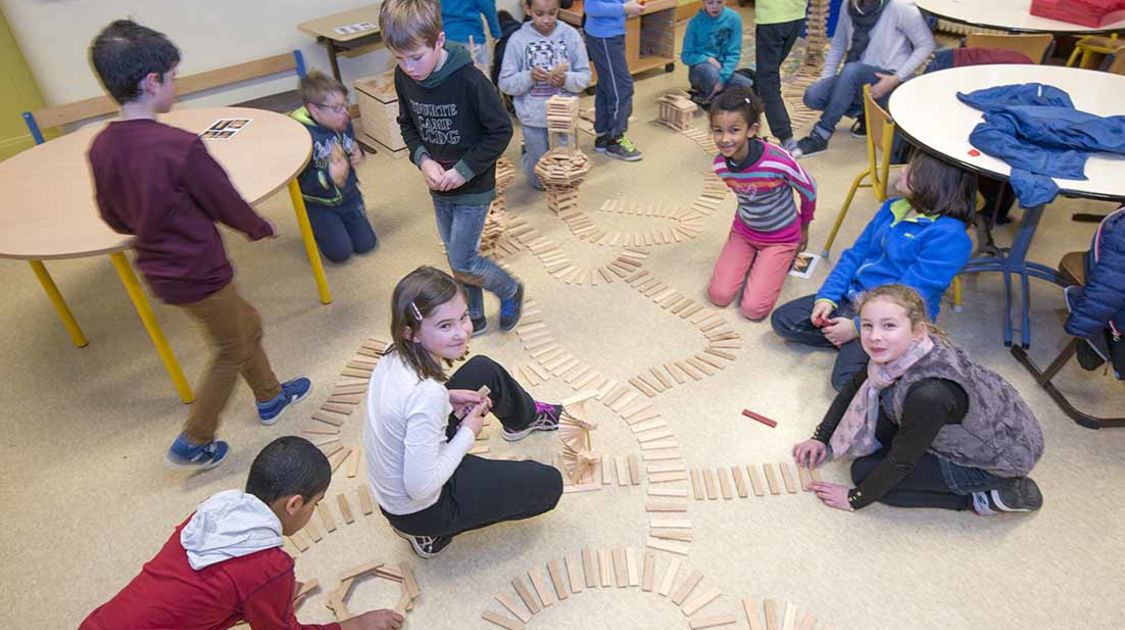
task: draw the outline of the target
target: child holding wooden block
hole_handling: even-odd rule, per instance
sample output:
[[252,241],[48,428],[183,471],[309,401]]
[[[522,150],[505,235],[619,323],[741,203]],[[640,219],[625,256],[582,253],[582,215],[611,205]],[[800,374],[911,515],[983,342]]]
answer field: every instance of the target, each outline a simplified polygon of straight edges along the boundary
[[[809,227],[815,211],[816,189],[814,180],[785,150],[758,137],[762,106],[760,100],[747,88],[735,87],[724,91],[715,99],[710,112],[713,136],[720,153],[714,160],[714,171],[738,197],[738,208],[728,239],[715,265],[708,292],[711,302],[718,306],[728,306],[742,289],[740,312],[750,320],[762,320],[772,311],[796,254],[806,248]],[[801,198],[800,208],[794,201],[794,192]]]
[[254,628],[299,628],[311,630],[390,630],[400,628],[404,617],[390,610],[369,611],[338,624],[301,625],[294,615],[294,597],[297,593],[293,559],[282,549],[283,536],[291,536],[305,527],[329,486],[331,471],[326,457],[317,447],[301,437],[285,436],[272,441],[254,458],[244,491],[234,490],[221,491],[200,504],[196,512],[177,527],[162,549],[122,591],[90,614],[79,626],[80,630],[114,630],[124,628],[189,628],[222,630],[244,621]]
[[1043,501],[1037,484],[1027,476],[1042,455],[1045,446],[1040,425],[1017,391],[1004,378],[974,362],[964,351],[950,344],[939,330],[927,322],[924,300],[913,288],[893,283],[871,290],[858,299],[862,345],[871,358],[866,371],[858,373],[838,396],[811,438],[793,448],[798,466],[816,467],[829,458],[856,457],[850,468],[855,487],[816,481],[809,486],[828,507],[854,511],[875,502],[906,508],[924,507],[975,511],[981,515],[1039,510]]
[[558,21],[559,0],[524,0],[530,20],[511,36],[506,47],[498,85],[501,91],[514,97],[513,103],[522,126],[525,144],[523,167],[533,188],[542,190],[542,185],[534,171],[535,166],[548,148],[547,99],[555,95],[576,96],[590,84],[591,74],[587,53],[582,38],[572,26]]
[[[392,296],[392,348],[373,371],[368,396],[368,417],[363,436],[370,485],[385,517],[421,558],[431,558],[446,548],[456,534],[500,522],[527,518],[552,510],[563,493],[562,475],[556,468],[531,461],[489,460],[468,454],[490,409],[503,425],[501,436],[514,442],[536,431],[557,431],[563,406],[536,402],[503,367],[484,356],[474,356],[448,377],[445,369],[464,356],[472,330],[463,288],[449,275],[432,267],[420,267],[399,281]],[[487,385],[487,396],[478,392]]]

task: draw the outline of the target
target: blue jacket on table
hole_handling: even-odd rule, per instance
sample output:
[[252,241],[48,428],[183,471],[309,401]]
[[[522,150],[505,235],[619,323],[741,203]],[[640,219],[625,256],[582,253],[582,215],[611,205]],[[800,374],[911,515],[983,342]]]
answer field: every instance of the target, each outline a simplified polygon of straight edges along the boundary
[[350,121],[346,130],[340,133],[318,124],[311,116],[305,106],[291,113],[291,117],[301,123],[311,135],[312,150],[309,162],[297,178],[305,203],[331,207],[339,207],[358,200],[362,197],[358,187],[358,179],[354,168],[350,168],[346,181],[342,187],[336,186],[329,173],[329,163],[333,147],[337,144],[347,157],[357,145],[353,127]]
[[967,226],[963,221],[947,216],[908,216],[912,212],[909,202],[902,198],[892,198],[884,203],[852,246],[844,251],[817,294],[817,299],[830,301],[838,307],[843,300],[854,302],[861,292],[896,282],[916,289],[926,303],[927,313],[932,320],[937,318],[943,293],[967,262],[972,251],[972,242],[967,233]]
[[1085,283],[1080,294],[1071,305],[1072,310],[1065,324],[1066,331],[1075,337],[1091,338],[1109,327],[1118,334],[1125,332],[1125,263],[1125,206],[1112,213],[1104,220],[1094,238],[1090,256],[1087,262]]

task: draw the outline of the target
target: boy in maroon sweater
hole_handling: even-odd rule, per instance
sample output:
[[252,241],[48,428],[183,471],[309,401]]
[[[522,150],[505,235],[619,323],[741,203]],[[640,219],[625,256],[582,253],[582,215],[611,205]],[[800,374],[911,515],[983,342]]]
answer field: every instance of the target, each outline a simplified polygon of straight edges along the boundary
[[239,296],[232,281],[233,271],[214,223],[221,222],[255,240],[275,235],[272,224],[261,217],[240,197],[221,166],[211,157],[201,139],[195,134],[157,122],[156,115],[170,111],[175,98],[174,75],[180,59],[179,51],[164,35],[128,20],[119,20],[104,28],[89,49],[93,65],[106,91],[121,105],[122,115],[94,138],[89,154],[101,218],[115,231],[135,236],[136,263],[155,294],[165,302],[182,308],[201,324],[215,350],[182,433],[175,439],[164,461],[170,468],[205,469],[221,463],[228,451],[228,443],[214,439],[220,415],[240,374],[255,394],[260,421],[272,425],[286,407],[307,395],[312,383],[303,377],[279,384],[261,345],[262,329],[259,313]]
[[125,588],[87,617],[78,630],[165,629],[221,630],[245,620],[253,629],[363,630],[393,630],[401,627],[403,616],[389,610],[370,611],[337,624],[301,625],[293,612],[296,587],[293,559],[281,549],[283,535],[293,535],[305,526],[329,486],[332,471],[325,455],[307,440],[296,436],[286,436],[269,443],[257,456],[250,469],[245,492],[234,490],[223,491],[203,502],[189,519],[179,525],[160,551]]

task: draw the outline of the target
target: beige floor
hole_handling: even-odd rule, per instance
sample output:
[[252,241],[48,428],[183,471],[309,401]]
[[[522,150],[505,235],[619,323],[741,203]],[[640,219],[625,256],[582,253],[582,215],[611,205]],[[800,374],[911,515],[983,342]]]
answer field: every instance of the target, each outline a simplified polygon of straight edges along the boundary
[[[69,628],[125,584],[197,503],[218,490],[241,486],[253,454],[270,439],[291,432],[325,399],[343,364],[367,336],[388,336],[388,299],[395,281],[418,264],[442,264],[430,202],[413,166],[378,155],[362,166],[363,185],[381,244],[377,252],[328,271],[335,301],[319,306],[287,198],[278,195],[260,208],[281,227],[281,239],[251,244],[230,233],[227,240],[241,290],[264,314],[269,355],[281,377],[307,373],[318,386],[311,399],[276,427],[259,427],[245,388],[234,396],[222,431],[235,450],[222,468],[189,478],[165,472],[160,461],[185,414],[106,259],[51,263],[50,268],[92,342],[86,349],[73,348],[28,268],[18,262],[5,262],[6,294],[0,305],[3,420],[0,549],[0,628]],[[695,538],[684,566],[703,571],[701,589],[715,587],[724,594],[705,611],[736,613],[741,597],[774,598],[814,614],[820,626],[842,629],[1117,628],[1125,609],[1117,593],[1125,582],[1125,537],[1119,531],[1125,515],[1125,432],[1083,430],[1065,418],[1000,344],[999,279],[990,275],[966,279],[964,312],[943,311],[940,323],[981,362],[1007,376],[1023,394],[1043,424],[1048,450],[1035,472],[1047,505],[1036,515],[988,518],[930,510],[910,511],[874,506],[854,514],[830,510],[808,494],[690,503]],[[565,496],[556,511],[535,520],[462,535],[441,558],[420,562],[378,516],[341,528],[298,557],[298,576],[332,586],[341,572],[363,561],[408,562],[416,569],[423,593],[409,619],[410,628],[485,627],[479,616],[521,573],[586,548],[644,547],[646,485]],[[736,363],[715,377],[673,389],[652,401],[673,429],[689,468],[783,461],[795,442],[808,436],[833,397],[826,379],[833,355],[783,344],[763,323],[750,323],[728,308],[725,319],[744,336]],[[558,282],[525,250],[506,259],[544,311],[544,320],[566,349],[614,378],[628,378],[635,369],[703,348],[699,332],[623,285],[577,287]],[[612,216],[594,212],[606,198],[681,205],[697,196],[711,159],[686,138],[654,123],[656,95],[684,82],[684,70],[655,74],[639,82],[634,138],[647,157],[637,165],[597,158],[582,203],[604,226],[657,226],[661,220]],[[589,589],[535,616],[532,625],[546,628],[686,628],[685,615],[665,598],[633,589]],[[729,197],[695,241],[653,248],[644,266],[673,287],[700,301],[734,209]],[[841,132],[828,153],[804,162],[819,182],[821,197],[810,243],[819,250],[852,177],[862,166],[862,144]],[[1053,264],[1066,251],[1085,248],[1092,227],[1068,221],[1072,210],[1106,210],[1106,205],[1062,199],[1047,210],[1031,258]],[[512,211],[589,261],[608,253],[575,240],[519,176],[508,197]],[[1062,303],[1057,288],[1034,282],[1034,357],[1046,362],[1061,342]],[[157,313],[188,375],[198,375],[208,354],[195,330],[179,311],[158,304]],[[1067,367],[1063,380],[1076,401],[1104,413],[1125,408],[1121,385]],[[621,418],[596,404],[596,446],[609,456],[640,453]],[[491,333],[473,347],[514,368],[529,361],[516,336]],[[490,437],[492,453],[524,455],[547,461],[558,448],[554,436],[536,435],[515,446]],[[392,604],[396,592],[377,582],[364,584],[352,596],[352,609]],[[862,192],[843,229],[841,244],[854,239],[875,204]],[[782,300],[814,292],[828,269],[824,264],[812,280],[789,279]],[[307,623],[332,619],[319,592],[299,612]],[[538,398],[557,399],[572,391],[556,379],[533,389]],[[739,415],[747,406],[780,420],[772,431]],[[363,411],[344,426],[345,440],[357,440]],[[362,480],[337,477],[329,494],[351,490]],[[825,477],[843,481],[847,464],[831,463]],[[518,141],[507,154],[518,159]]]

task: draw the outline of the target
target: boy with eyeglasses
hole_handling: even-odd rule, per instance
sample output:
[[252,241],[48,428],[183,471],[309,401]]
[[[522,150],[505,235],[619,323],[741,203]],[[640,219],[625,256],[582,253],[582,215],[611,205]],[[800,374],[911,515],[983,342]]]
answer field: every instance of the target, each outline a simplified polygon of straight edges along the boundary
[[315,239],[322,254],[332,262],[342,263],[354,255],[371,251],[377,245],[377,238],[366,212],[363,196],[359,189],[356,168],[363,160],[347,108],[347,88],[335,78],[315,70],[300,79],[298,92],[305,106],[291,113],[292,117],[303,124],[311,135],[312,151],[310,161],[298,179]]

